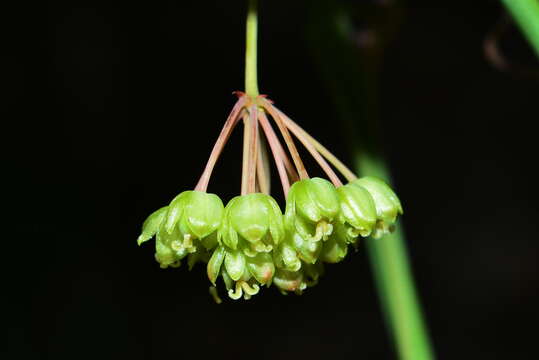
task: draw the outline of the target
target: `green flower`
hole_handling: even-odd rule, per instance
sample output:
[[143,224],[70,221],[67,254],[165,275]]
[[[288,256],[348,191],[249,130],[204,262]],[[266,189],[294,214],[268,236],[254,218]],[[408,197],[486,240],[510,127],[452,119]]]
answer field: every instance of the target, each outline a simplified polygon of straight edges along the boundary
[[295,292],[299,295],[307,286],[303,279],[303,271],[290,271],[282,269],[277,268],[274,276],[273,283],[280,291],[284,296],[289,292]]
[[291,271],[277,268],[273,279],[273,283],[284,296],[289,292],[293,292],[299,295],[308,287],[311,287],[317,284],[319,276],[323,274],[324,270],[323,265],[320,261],[315,264],[311,264],[303,263],[299,271]]
[[272,197],[268,195],[259,193],[253,193],[233,198],[226,207],[222,225],[219,229],[218,236],[219,242],[225,245],[231,250],[238,250],[248,257],[254,257],[261,253],[269,253],[280,243],[284,236],[284,232],[283,217],[280,208]]
[[307,240],[294,231],[287,231],[285,239],[274,252],[274,261],[277,267],[289,271],[297,271],[302,267],[302,262],[310,264],[314,264],[317,260],[322,249],[322,241],[313,241]]
[[188,256],[188,265],[190,270],[198,262],[208,262],[211,253],[209,251],[217,246],[217,229],[220,225],[224,209],[222,202],[218,196],[196,191],[185,191],[176,197],[169,206],[160,209],[150,215],[144,223],[142,232],[137,241],[139,245],[149,240],[154,236],[156,237],[156,251],[155,258],[160,264],[162,268],[173,267],[178,267],[182,259]]
[[[274,260],[277,268],[291,272],[298,272],[303,264],[315,264],[323,247],[321,240],[328,240],[333,230],[333,223],[339,212],[339,198],[333,185],[326,180],[319,178],[312,178],[299,181],[293,184],[289,192],[285,214],[286,236],[284,240],[274,252]],[[298,275],[293,275],[283,272],[284,285],[289,277],[293,283]]]
[[245,300],[259,292],[260,285],[270,286],[275,272],[275,268],[272,259],[271,254],[263,252],[258,253],[253,257],[244,255],[242,251],[228,248],[224,245],[220,245],[214,251],[207,265],[207,270],[208,278],[215,287],[219,274],[223,278],[229,297],[236,300],[243,296]]
[[354,236],[350,234],[350,228],[344,224],[340,223],[336,223],[334,228],[334,232],[330,236],[327,241],[324,242],[322,249],[319,256],[319,260],[328,263],[337,263],[341,261],[347,255],[348,251],[348,243],[353,243],[357,239],[357,235]]
[[275,271],[272,255],[272,250],[276,248],[284,237],[284,229],[283,218],[280,208],[271,196],[259,193],[253,193],[233,198],[226,206],[222,224],[218,232],[218,239],[219,245],[214,251],[207,267],[208,277],[214,285],[220,275],[223,279],[230,298],[238,299],[242,296],[247,299],[259,292],[260,285],[270,285]]
[[210,237],[220,226],[224,211],[224,207],[220,198],[216,195],[198,191],[184,191],[171,201],[169,207],[164,225],[164,229],[168,235],[179,234],[180,237],[181,247],[186,249],[189,253],[193,253],[196,249],[195,240],[201,242],[204,247],[210,249],[216,245],[216,237]]
[[162,223],[156,234],[156,241],[155,245],[156,249],[155,258],[162,268],[173,267],[180,267],[180,261],[189,254],[188,250],[189,249],[183,246],[182,237],[178,230],[176,230],[170,235],[165,229]]
[[403,214],[403,208],[397,196],[389,186],[382,180],[375,177],[367,176],[353,181],[351,184],[353,185],[367,190],[373,198],[376,209],[377,222],[372,237],[378,238],[392,231],[398,214]]
[[318,241],[322,239],[326,239],[331,233],[333,228],[332,223],[337,216],[339,211],[339,199],[335,188],[329,181],[319,178],[312,178],[298,181],[293,184],[289,190],[285,214],[285,223],[289,231],[296,232],[304,239],[308,241]]
[[139,246],[143,243],[149,240],[156,235],[157,232],[164,220],[166,216],[168,210],[168,206],[165,206],[152,213],[143,223],[142,232],[140,236],[138,237],[137,242]]
[[162,268],[170,267],[178,267],[180,264],[180,260],[187,256],[188,252],[186,249],[181,246],[181,237],[178,230],[177,230],[170,234],[164,229],[164,224],[166,219],[166,215],[168,211],[168,205],[156,211],[149,216],[144,223],[141,235],[138,237],[137,241],[139,245],[149,240],[155,236],[156,238],[156,249],[155,258],[160,263]]
[[340,202],[340,208],[339,221],[345,226],[348,233],[347,238],[356,238],[360,235],[366,237],[370,235],[376,223],[377,215],[375,203],[370,193],[365,188],[351,184],[347,184],[336,189]]

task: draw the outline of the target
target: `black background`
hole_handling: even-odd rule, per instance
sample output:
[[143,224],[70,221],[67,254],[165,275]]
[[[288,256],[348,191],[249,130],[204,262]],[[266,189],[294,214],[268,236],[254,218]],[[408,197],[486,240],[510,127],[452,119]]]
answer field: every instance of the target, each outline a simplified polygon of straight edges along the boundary
[[[244,1],[159,1],[140,3],[112,1],[54,2],[1,5],[2,59],[2,147],[4,230],[4,290],[9,299],[4,324],[9,333],[6,359],[190,358],[325,359],[329,358],[394,359],[395,354],[385,330],[364,248],[338,265],[330,266],[321,283],[301,296],[282,296],[272,287],[250,300],[213,304],[203,266],[161,271],[153,258],[152,246],[137,247],[135,239],[146,216],[182,191],[194,187],[221,126],[235,100],[230,92],[243,89]],[[482,41],[503,15],[498,1],[448,2],[407,1],[400,29],[385,53],[380,86],[381,114],[388,157],[406,213],[403,218],[413,269],[439,359],[530,359],[537,355],[538,253],[536,150],[537,137],[531,126],[537,118],[538,79],[497,71],[484,58]],[[350,162],[335,110],[305,40],[304,24],[310,1],[264,1],[261,14],[259,76],[261,90],[340,157]],[[226,200],[240,192],[241,132],[232,137],[208,188]],[[508,58],[524,66],[538,65],[518,31],[511,27],[502,45]]]

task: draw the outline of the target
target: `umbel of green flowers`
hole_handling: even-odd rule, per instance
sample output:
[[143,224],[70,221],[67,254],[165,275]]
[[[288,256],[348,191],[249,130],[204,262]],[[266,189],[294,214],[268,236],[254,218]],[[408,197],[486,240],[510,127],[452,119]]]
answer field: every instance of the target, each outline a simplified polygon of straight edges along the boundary
[[[184,191],[174,198],[169,205],[161,208],[150,215],[143,224],[142,232],[138,238],[139,245],[155,237],[155,258],[162,268],[179,267],[185,257],[190,270],[198,262],[206,264],[207,276],[211,284],[210,293],[220,302],[216,289],[223,285],[231,299],[249,299],[264,287],[275,286],[283,295],[292,292],[298,294],[317,283],[325,270],[324,265],[341,262],[349,253],[349,247],[358,248],[360,238],[372,237],[374,241],[393,230],[398,215],[404,213],[400,201],[389,185],[380,179],[369,176],[358,178],[332,154],[263,96],[253,98],[239,92],[239,98],[218,139],[199,182],[194,190]],[[232,130],[241,118],[246,128],[241,195],[234,197],[224,206],[219,196],[207,192],[208,182],[217,159]],[[270,194],[268,166],[264,163],[262,143],[257,140],[264,135],[271,150],[286,198],[284,213]],[[321,166],[328,178],[309,177],[293,141],[290,132],[298,139]],[[286,143],[286,151],[275,134],[269,120],[270,116],[275,121]],[[327,162],[327,160],[349,181],[344,185]],[[258,132],[259,124],[264,133]]]

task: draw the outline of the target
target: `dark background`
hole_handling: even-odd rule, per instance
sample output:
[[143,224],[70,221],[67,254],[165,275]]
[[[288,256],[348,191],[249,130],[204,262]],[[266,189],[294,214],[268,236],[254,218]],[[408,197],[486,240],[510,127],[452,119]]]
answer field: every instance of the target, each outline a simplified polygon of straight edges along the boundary
[[[4,229],[4,288],[8,301],[3,323],[9,333],[6,359],[197,358],[317,359],[342,358],[395,359],[395,354],[385,330],[364,247],[341,264],[330,266],[321,283],[301,296],[282,296],[273,288],[265,289],[251,300],[213,304],[203,266],[160,271],[151,245],[138,248],[135,241],[145,216],[184,190],[194,187],[234,99],[230,92],[243,89],[244,1],[158,1],[141,3],[112,1],[58,1],[0,6],[2,40],[2,149]],[[532,359],[537,355],[539,257],[536,160],[537,137],[530,125],[537,119],[538,79],[497,70],[485,59],[482,41],[503,15],[498,1],[451,2],[405,1],[399,29],[384,53],[380,84],[381,118],[388,158],[406,213],[403,220],[417,285],[439,359]],[[310,1],[263,1],[261,17],[259,76],[261,90],[344,160],[351,161],[328,89],[314,63],[304,32]],[[208,188],[227,200],[240,191],[240,131],[231,140]],[[507,57],[519,66],[538,68],[536,59],[512,24],[500,43]],[[347,1],[349,7],[369,2]],[[273,188],[280,200],[279,185]]]

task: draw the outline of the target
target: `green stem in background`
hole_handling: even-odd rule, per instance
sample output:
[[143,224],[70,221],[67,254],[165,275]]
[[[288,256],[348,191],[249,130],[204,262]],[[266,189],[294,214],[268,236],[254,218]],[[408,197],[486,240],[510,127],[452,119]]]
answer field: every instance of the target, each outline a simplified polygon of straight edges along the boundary
[[538,57],[539,57],[539,0],[501,0],[509,11],[519,26],[522,31]]
[[[418,300],[408,259],[404,234],[402,230],[402,224],[398,224],[394,233],[387,235],[380,239],[370,239],[367,246],[373,271],[386,317],[390,324],[399,354],[401,359],[410,360],[426,360],[434,358]],[[371,175],[390,181],[389,172],[384,162],[380,159],[370,159],[365,156],[356,158],[356,167],[359,173]]]
[[[374,8],[376,4],[369,5],[325,0],[312,0],[311,5],[308,32],[314,57],[321,72],[326,80],[338,112],[345,128],[345,133],[351,146],[355,167],[359,174],[377,176],[390,182],[390,176],[383,154],[381,141],[382,135],[379,129],[378,78],[384,42],[398,22],[398,12],[388,7],[382,12],[380,8]],[[429,360],[434,358],[428,334],[421,311],[406,250],[404,234],[400,223],[396,232],[380,239],[368,239],[366,243],[376,285],[378,290],[387,324],[401,360]],[[369,26],[369,30],[375,34],[375,41],[361,45],[350,18],[355,11],[361,17],[359,23]],[[384,13],[384,18],[380,18],[380,13]]]
[[248,0],[248,9],[246,25],[246,42],[245,65],[245,88],[246,94],[254,98],[259,95],[257,76],[257,37],[258,17],[257,13],[258,7],[258,0]]

